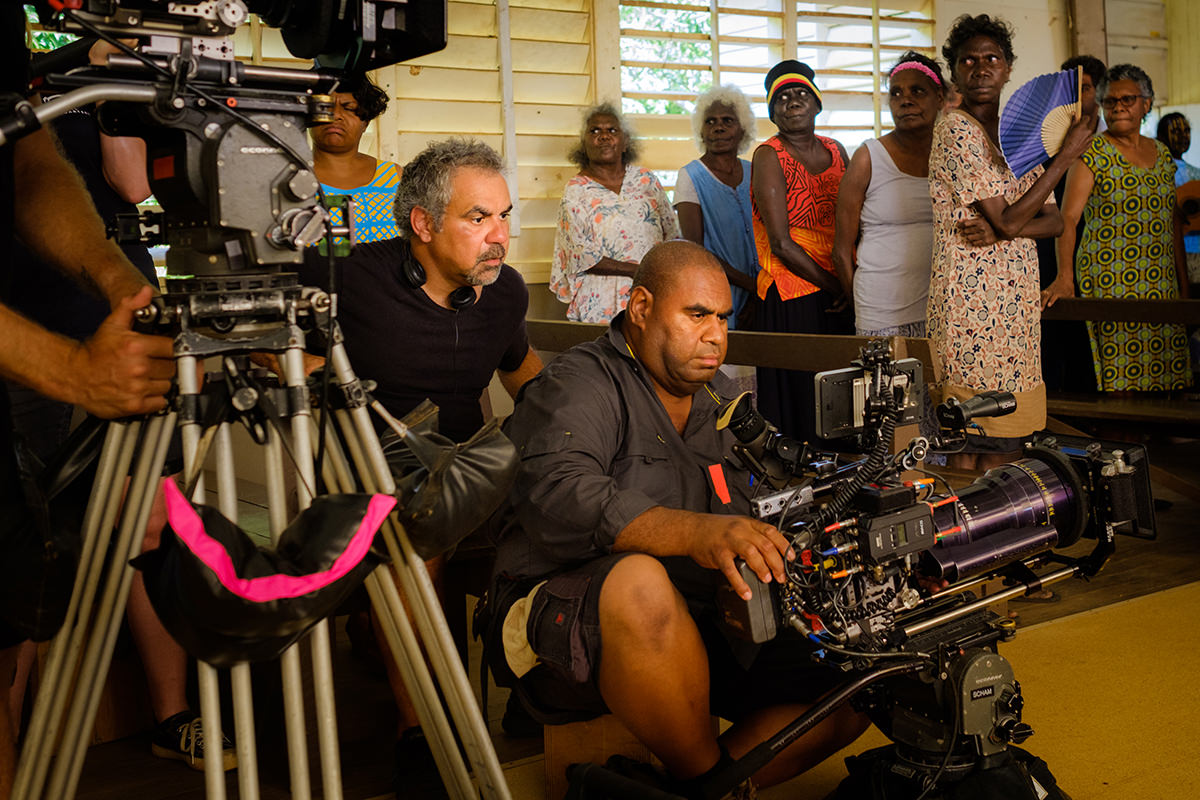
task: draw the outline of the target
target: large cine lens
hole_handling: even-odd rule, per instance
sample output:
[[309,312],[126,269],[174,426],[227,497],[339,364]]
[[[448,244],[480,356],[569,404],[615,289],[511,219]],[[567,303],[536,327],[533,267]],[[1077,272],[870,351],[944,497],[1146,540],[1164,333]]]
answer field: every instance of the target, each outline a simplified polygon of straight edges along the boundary
[[945,536],[927,554],[926,572],[953,582],[994,567],[1025,558],[1053,547],[1062,539],[1066,545],[1078,538],[1077,521],[1083,512],[1080,491],[1072,476],[1062,472],[1071,470],[1069,464],[1055,465],[1039,458],[1025,458],[990,470],[977,481],[959,492],[957,501],[934,509],[935,528],[939,531],[946,531],[958,526],[961,530]]

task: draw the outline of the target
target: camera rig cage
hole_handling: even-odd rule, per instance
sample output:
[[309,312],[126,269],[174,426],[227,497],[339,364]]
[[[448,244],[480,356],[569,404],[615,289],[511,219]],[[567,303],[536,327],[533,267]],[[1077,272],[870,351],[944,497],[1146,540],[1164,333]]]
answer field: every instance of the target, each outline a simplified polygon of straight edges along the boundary
[[[950,787],[976,770],[1011,768],[1017,745],[1033,733],[1023,720],[1020,684],[996,645],[1015,636],[1015,623],[990,611],[988,605],[1073,577],[1096,576],[1114,551],[1116,534],[1155,538],[1155,522],[1145,447],[1064,436],[1034,436],[1018,461],[992,469],[959,491],[935,492],[937,476],[910,472],[931,448],[957,449],[973,417],[1005,414],[1016,407],[1011,395],[992,391],[963,402],[951,401],[937,408],[940,431],[931,442],[920,436],[892,455],[891,436],[920,384],[920,371],[890,358],[886,339],[867,345],[852,369],[836,371],[837,381],[816,379],[818,409],[845,406],[833,414],[844,434],[856,434],[869,455],[844,462],[781,435],[751,407],[747,395],[734,399],[719,412],[718,426],[731,428],[738,440],[733,451],[769,492],[752,500],[753,514],[779,527],[797,553],[782,584],[763,584],[745,564],[739,566],[754,595],[747,602],[725,586],[717,598],[725,623],[738,636],[762,643],[778,635],[802,635],[812,642],[815,659],[847,673],[846,685],[714,780],[712,797],[748,776],[841,703],[850,701],[896,744],[850,760],[851,775],[838,797],[951,797]],[[1054,552],[1086,537],[1097,540],[1091,552],[1075,558]],[[973,592],[995,578],[1006,588],[979,599]],[[1031,797],[1059,797],[1045,780]]]

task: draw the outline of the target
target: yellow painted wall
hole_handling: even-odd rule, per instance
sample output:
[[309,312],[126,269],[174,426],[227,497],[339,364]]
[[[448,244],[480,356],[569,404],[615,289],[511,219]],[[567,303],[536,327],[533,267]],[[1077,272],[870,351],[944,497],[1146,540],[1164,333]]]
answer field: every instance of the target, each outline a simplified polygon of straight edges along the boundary
[[[1174,106],[1200,104],[1200,3],[1195,0],[1165,0],[1165,31],[1168,43],[1167,56],[1167,76],[1169,92],[1169,103]],[[1200,126],[1200,120],[1193,118],[1193,127]]]

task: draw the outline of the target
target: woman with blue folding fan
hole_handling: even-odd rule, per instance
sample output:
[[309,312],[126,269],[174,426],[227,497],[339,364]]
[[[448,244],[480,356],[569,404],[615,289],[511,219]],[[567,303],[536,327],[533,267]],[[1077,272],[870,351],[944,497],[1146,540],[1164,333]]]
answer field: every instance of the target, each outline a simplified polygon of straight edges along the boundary
[[[1141,125],[1152,104],[1153,89],[1149,76],[1135,65],[1123,64],[1110,68],[1098,88],[1108,130],[1096,137],[1068,175],[1063,205],[1065,229],[1058,246],[1058,276],[1046,291],[1045,304],[1073,295],[1076,273],[1081,297],[1174,299],[1189,296],[1174,182],[1176,168],[1168,147],[1140,133]],[[1098,388],[1104,391],[1152,391],[1184,388],[1191,382],[1186,331],[1183,325],[1105,321],[1088,323]],[[1085,229],[1075,250],[1075,223],[1083,215]]]
[[1071,125],[1059,152],[1044,171],[1040,166],[1017,180],[999,148],[1000,93],[1009,79],[1013,62],[1012,29],[1005,21],[984,15],[958,17],[942,50],[962,100],[960,107],[945,114],[934,128],[929,174],[934,213],[934,251],[927,314],[927,330],[944,370],[941,382],[933,388],[936,399],[967,398],[987,389],[1014,393],[1018,410],[1007,416],[979,420],[982,435],[970,434],[965,449],[948,460],[953,467],[983,468],[1010,460],[1018,453],[1022,438],[1045,426],[1046,404],[1041,372],[1039,282],[1033,237],[1058,236],[1063,222],[1050,196],[1053,187],[1088,144],[1095,120],[1085,115]]

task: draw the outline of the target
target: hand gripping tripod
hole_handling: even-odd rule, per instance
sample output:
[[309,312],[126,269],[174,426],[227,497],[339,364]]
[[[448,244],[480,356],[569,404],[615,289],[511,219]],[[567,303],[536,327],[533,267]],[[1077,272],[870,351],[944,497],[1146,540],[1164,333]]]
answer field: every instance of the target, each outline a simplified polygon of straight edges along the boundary
[[[288,501],[284,451],[295,469],[294,502],[301,510],[311,505],[316,484],[313,442],[320,434],[303,372],[304,327],[327,326],[332,339],[330,364],[340,398],[335,411],[320,418],[328,426],[321,473],[329,492],[393,493],[396,487],[367,410],[370,404],[395,428],[404,428],[371,400],[350,366],[331,308],[331,297],[318,289],[301,287],[293,273],[170,280],[169,293],[144,311],[143,322],[174,336],[178,390],[168,412],[109,424],[83,527],[80,565],[64,626],[51,644],[12,795],[19,800],[73,798],[133,576],[129,560],[139,553],[170,441],[177,425],[182,439],[187,490],[195,503],[205,495],[201,471],[211,448],[220,512],[236,522],[237,500],[229,413],[215,426],[205,429],[202,410],[220,402],[246,417],[257,405],[266,411],[251,432],[264,448],[270,529],[273,543],[286,525]],[[394,514],[380,530],[394,569],[380,566],[365,580],[368,593],[404,682],[409,689],[442,777],[452,798],[510,798],[499,763],[426,569]],[[320,622],[307,638],[311,651],[323,798],[340,800],[342,793],[327,621]],[[299,642],[281,656],[285,726],[292,798],[311,798]],[[230,668],[241,799],[256,800],[259,790],[249,663],[241,662]],[[238,381],[238,359],[253,351],[277,353],[283,373],[279,404],[261,401],[252,387]],[[204,741],[219,751],[222,727],[216,667],[199,663],[199,683]],[[220,757],[205,759],[206,795],[212,800],[225,798],[225,781]],[[197,367],[211,356],[224,359],[227,388],[217,379],[201,383]],[[401,600],[402,592],[420,635],[420,644]],[[456,731],[470,762],[470,772],[455,741]],[[455,727],[443,711],[443,697]]]

